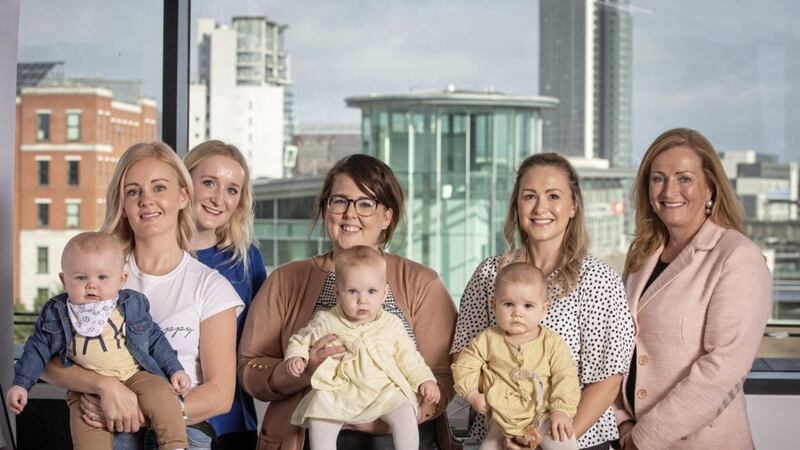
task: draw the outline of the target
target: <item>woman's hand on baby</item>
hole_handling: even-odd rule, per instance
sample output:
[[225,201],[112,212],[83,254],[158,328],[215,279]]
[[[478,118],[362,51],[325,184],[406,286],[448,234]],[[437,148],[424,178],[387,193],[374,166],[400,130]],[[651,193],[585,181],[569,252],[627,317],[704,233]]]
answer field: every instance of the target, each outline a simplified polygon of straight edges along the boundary
[[286,367],[289,374],[295,377],[300,377],[306,369],[307,364],[304,358],[298,357],[293,357],[286,361]]
[[309,352],[309,357],[306,370],[312,375],[317,368],[326,358],[331,357],[337,359],[341,358],[347,349],[342,345],[328,345],[339,338],[334,334],[330,334],[321,338],[315,343],[312,346]]
[[186,395],[188,392],[191,385],[191,380],[189,376],[185,371],[181,370],[174,373],[170,378],[170,382],[175,391],[181,395]]
[[428,380],[419,385],[419,392],[422,397],[424,402],[431,403],[438,403],[440,399],[441,395],[440,391],[436,382],[432,380]]
[[574,434],[572,426],[572,419],[564,413],[556,411],[550,415],[551,427],[551,437],[555,440],[560,441],[564,441],[572,438]]
[[[107,418],[103,408],[104,404],[115,411],[115,417],[119,416],[120,410],[116,409],[110,402],[114,400],[109,398],[104,403],[98,395],[86,394],[81,394],[81,410],[83,414],[82,418],[87,424],[96,428],[104,428],[109,431],[116,431],[117,419],[111,419]],[[136,406],[136,420],[127,420],[123,417],[121,421],[123,431],[130,432],[134,432],[139,431],[139,427],[145,423],[144,415],[139,407],[139,403],[137,399]],[[125,430],[125,422],[130,424],[129,430]],[[137,395],[132,392],[134,400]]]
[[484,415],[488,414],[489,410],[489,406],[487,402],[484,394],[482,394],[477,390],[473,390],[472,392],[468,393],[465,399],[476,412],[480,414]]

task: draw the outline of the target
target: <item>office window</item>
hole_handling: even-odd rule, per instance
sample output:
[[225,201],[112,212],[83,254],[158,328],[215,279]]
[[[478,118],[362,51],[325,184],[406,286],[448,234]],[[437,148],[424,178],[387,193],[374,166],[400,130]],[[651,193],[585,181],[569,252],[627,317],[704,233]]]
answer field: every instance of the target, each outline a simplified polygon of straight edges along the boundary
[[37,162],[37,177],[39,186],[49,186],[49,161],[42,160]]
[[66,206],[66,224],[65,224],[67,228],[79,228],[79,217],[80,203],[67,203]]
[[37,206],[37,227],[49,227],[49,203],[38,203]]
[[37,140],[50,140],[50,113],[37,113]]
[[37,247],[37,274],[47,274],[48,272],[49,259],[48,256],[48,247],[42,246]]
[[68,160],[67,163],[67,186],[79,186],[79,166],[80,161],[76,160]]
[[77,112],[71,112],[66,114],[67,134],[67,141],[80,141],[80,132],[81,114]]

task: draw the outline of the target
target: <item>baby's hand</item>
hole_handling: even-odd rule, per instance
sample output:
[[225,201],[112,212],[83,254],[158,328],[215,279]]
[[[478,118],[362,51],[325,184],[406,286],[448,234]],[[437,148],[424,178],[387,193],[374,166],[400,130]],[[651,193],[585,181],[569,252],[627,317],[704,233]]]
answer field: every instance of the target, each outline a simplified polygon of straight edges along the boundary
[[550,420],[551,422],[551,435],[554,440],[563,441],[567,440],[573,437],[572,419],[562,412],[556,411],[551,414]]
[[191,385],[191,379],[185,371],[181,370],[176,372],[170,377],[170,381],[172,386],[176,392],[182,395],[186,395],[188,392]]
[[292,357],[286,362],[286,366],[287,370],[292,376],[296,377],[300,377],[306,369],[307,365],[306,360],[300,357]]
[[19,386],[13,385],[9,390],[6,396],[6,403],[9,408],[16,414],[20,414],[26,406],[28,399],[28,392],[23,388]]
[[478,413],[484,415],[488,414],[489,410],[489,406],[487,402],[484,394],[482,394],[477,390],[472,390],[465,398],[472,408]]
[[438,403],[440,398],[440,391],[438,387],[436,382],[432,380],[428,380],[419,385],[419,392],[422,396],[424,401],[428,403]]

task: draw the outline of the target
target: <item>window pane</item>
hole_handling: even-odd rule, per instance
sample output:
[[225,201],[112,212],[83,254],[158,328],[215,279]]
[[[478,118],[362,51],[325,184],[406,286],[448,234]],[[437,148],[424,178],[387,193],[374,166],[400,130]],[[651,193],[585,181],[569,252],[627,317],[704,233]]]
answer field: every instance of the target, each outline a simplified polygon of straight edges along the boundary
[[38,186],[47,186],[49,183],[49,160],[41,160],[37,162],[37,170]]
[[[196,60],[190,123],[198,125],[194,144],[213,136],[241,146],[259,175],[277,177],[288,173],[273,162],[286,160],[273,132],[273,145],[255,147],[267,127],[276,126],[278,116],[255,111],[273,111],[277,104],[258,90],[264,87],[283,88],[283,126],[301,118],[304,123],[360,121],[360,149],[385,161],[397,172],[410,199],[407,209],[421,215],[407,218],[409,236],[398,231],[396,239],[408,238],[409,255],[426,254],[446,281],[454,294],[460,294],[459,282],[474,269],[461,255],[464,239],[480,253],[502,251],[504,213],[516,166],[528,155],[542,150],[561,152],[580,166],[592,253],[621,270],[633,230],[633,209],[627,194],[639,160],[653,138],[673,124],[686,124],[706,134],[721,153],[746,212],[745,232],[764,250],[774,277],[774,320],[800,321],[800,241],[794,234],[798,223],[800,123],[800,66],[796,32],[797,2],[743,0],[734,8],[720,9],[715,2],[661,2],[544,0],[486,7],[479,2],[438,2],[420,15],[418,9],[395,6],[369,8],[352,1],[338,2],[336,21],[331,20],[332,10],[288,2],[271,5],[265,16],[243,16],[238,6],[199,0],[192,4]],[[517,111],[517,105],[450,105],[431,108],[425,101],[445,91],[500,102],[511,92],[524,96],[546,95],[558,99],[557,108]],[[407,94],[416,90],[429,95],[415,105],[381,98],[386,94]],[[467,18],[483,18],[480,46],[458,45],[475,36]],[[375,100],[362,108],[345,108],[342,98],[362,95]],[[269,74],[288,66],[290,51],[295,64],[281,82],[268,82]],[[317,149],[306,140],[297,148],[298,166]],[[491,196],[482,208],[472,211],[472,202],[488,192]],[[396,36],[399,47],[387,52],[384,36]],[[214,81],[227,84],[219,95],[213,92]],[[369,20],[349,19],[352,10]],[[419,132],[434,123],[437,133]],[[461,85],[446,88],[447,79]],[[299,85],[294,97],[289,87]]]
[[79,219],[80,203],[66,203],[66,222],[65,226],[68,228],[75,228],[79,227]]
[[[20,1],[20,13],[17,70],[17,139],[15,152],[19,176],[15,180],[15,221],[18,225],[17,247],[14,251],[14,299],[28,309],[32,307],[41,288],[44,296],[59,289],[58,264],[64,244],[79,230],[99,229],[105,214],[105,192],[118,159],[126,148],[137,142],[152,142],[160,138],[160,101],[162,94],[163,0],[144,0],[134,3],[87,0],[68,2],[45,0]],[[48,247],[51,268],[45,273],[37,273],[44,263],[39,258],[38,247]]]
[[79,186],[79,172],[80,160],[71,160],[67,162],[67,185],[72,186]]
[[37,247],[37,273],[44,274],[48,273],[49,268],[48,265],[49,262],[48,257],[48,247]]
[[37,116],[37,140],[50,140],[50,113],[38,113]]
[[80,129],[81,117],[80,113],[67,113],[67,141],[78,141],[80,138]]
[[37,227],[47,227],[49,224],[49,203],[38,203],[37,206]]

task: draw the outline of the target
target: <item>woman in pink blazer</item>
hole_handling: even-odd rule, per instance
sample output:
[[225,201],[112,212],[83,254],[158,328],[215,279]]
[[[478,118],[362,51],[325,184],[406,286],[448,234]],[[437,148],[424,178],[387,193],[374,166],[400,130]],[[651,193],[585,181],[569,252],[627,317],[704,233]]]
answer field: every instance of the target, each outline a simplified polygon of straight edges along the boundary
[[750,369],[764,330],[771,305],[771,278],[760,249],[741,233],[742,215],[741,208],[712,145],[697,131],[686,129],[672,129],[659,136],[644,155],[634,187],[636,233],[626,259],[626,290],[636,329],[636,346],[630,372],[625,378],[616,406],[622,449],[752,449],[753,445],[747,417],[743,383]]

